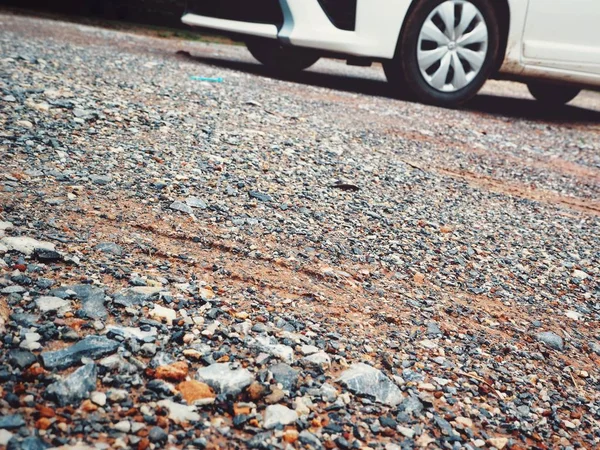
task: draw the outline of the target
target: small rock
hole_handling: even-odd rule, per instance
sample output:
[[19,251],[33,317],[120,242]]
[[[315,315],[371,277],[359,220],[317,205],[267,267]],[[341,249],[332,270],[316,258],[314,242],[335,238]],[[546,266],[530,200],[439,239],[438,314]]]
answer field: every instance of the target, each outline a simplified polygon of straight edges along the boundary
[[19,237],[5,237],[0,240],[1,244],[2,243],[10,250],[16,251],[23,254],[27,256],[31,256],[36,249],[41,249],[55,251],[55,245],[49,242],[39,241],[35,239],[28,237],[21,236]]
[[590,276],[585,272],[577,269],[573,271],[572,276],[574,278],[580,279],[582,280],[587,278]]
[[410,439],[414,438],[415,432],[413,429],[398,425],[396,428],[396,430],[404,436]]
[[163,444],[167,443],[168,435],[161,427],[155,426],[150,429],[150,430],[148,434],[148,438],[151,443],[158,444]]
[[18,367],[20,369],[25,369],[29,367],[34,364],[37,360],[35,355],[29,351],[18,349],[14,349],[9,352],[8,357],[9,362],[14,366]]
[[288,390],[289,391],[295,388],[298,378],[298,371],[294,369],[287,364],[281,363],[269,367],[269,370],[272,374],[276,382],[281,384],[284,390]]
[[121,389],[110,389],[107,394],[107,398],[110,402],[115,403],[119,403],[125,400],[129,397],[129,393],[127,390]]
[[498,449],[499,450],[501,450],[505,448],[508,442],[508,438],[502,437],[497,437],[493,438],[489,438],[487,441],[488,445],[492,446]]
[[41,296],[36,299],[35,303],[42,313],[46,313],[51,311],[55,311],[60,314],[63,314],[71,310],[71,303],[58,297],[48,296]]
[[175,310],[155,304],[153,309],[149,312],[150,316],[156,319],[165,319],[170,326],[176,318],[177,314]]
[[53,290],[48,294],[65,299],[73,294],[81,303],[81,307],[80,311],[85,317],[93,319],[102,319],[107,317],[108,313],[104,305],[105,301],[105,289],[86,284],[79,284],[81,285],[62,286]]
[[191,422],[195,422],[200,420],[200,415],[196,411],[196,407],[176,403],[171,400],[166,399],[158,402],[158,405],[165,408],[169,411],[169,419],[176,423]]
[[100,243],[94,247],[95,250],[99,252],[110,254],[117,256],[121,256],[123,255],[123,251],[122,247],[115,243],[111,242],[103,242],[105,243]]
[[350,368],[343,372],[337,381],[345,386],[352,392],[358,395],[362,395],[371,397],[381,403],[391,406],[397,406],[403,399],[400,389],[387,377],[379,370],[363,363],[358,363],[350,366]]
[[25,421],[21,414],[14,414],[12,415],[7,415],[0,417],[0,429],[7,429],[5,430],[17,429],[25,425]]
[[8,286],[0,290],[0,293],[5,294],[19,294],[23,293],[27,291],[27,289],[21,286],[16,285],[14,286]]
[[51,370],[54,369],[62,370],[79,363],[83,357],[95,359],[115,352],[119,346],[119,342],[111,340],[104,336],[91,335],[86,337],[70,347],[60,350],[42,353],[41,356],[44,367]]
[[329,355],[323,351],[318,352],[302,358],[301,363],[306,366],[327,367],[331,365],[331,359]]
[[425,279],[425,275],[421,273],[418,272],[414,274],[413,279],[416,284],[420,285],[424,283]]
[[184,361],[180,361],[171,364],[157,367],[155,373],[155,377],[161,379],[166,380],[177,381],[181,381],[185,379],[188,373],[189,369],[188,364]]
[[154,342],[158,334],[156,328],[151,328],[147,331],[142,330],[141,328],[133,327],[123,327],[112,325],[108,325],[106,328],[106,332],[109,337],[120,336],[125,339],[135,339],[143,342],[147,341]]
[[312,433],[304,429],[299,435],[299,441],[306,446],[310,446],[316,450],[321,450],[325,448],[319,439]]
[[102,186],[107,185],[113,180],[112,176],[110,175],[90,175],[90,181],[94,184]]
[[436,337],[434,336],[442,335],[442,332],[439,326],[436,322],[431,322],[427,324],[427,335],[431,337]]
[[5,429],[0,429],[0,446],[6,446],[13,436],[13,433],[12,433]]
[[461,425],[464,427],[472,427],[473,425],[473,423],[471,419],[462,416],[458,416],[455,420],[456,423]]
[[174,201],[170,206],[170,209],[189,214],[193,214],[193,208],[188,205],[182,202],[178,201]]
[[206,209],[208,205],[205,201],[199,198],[195,197],[191,196],[193,197],[188,197],[185,201],[185,203],[189,206],[193,208]]
[[264,419],[263,424],[264,428],[269,429],[290,424],[295,422],[298,418],[297,412],[282,405],[271,405],[266,408],[264,415]]
[[541,342],[547,345],[547,346],[556,350],[564,350],[564,344],[563,340],[560,336],[553,332],[540,332],[535,335],[536,339]]
[[38,261],[44,263],[51,263],[58,262],[63,260],[63,255],[56,251],[46,249],[36,248],[33,253],[32,257]]
[[60,406],[77,405],[84,399],[96,388],[97,368],[95,364],[90,363],[78,369],[66,378],[51,384],[46,390],[45,396],[54,401]]
[[275,339],[268,336],[258,336],[255,340],[251,339],[252,338],[248,339],[248,345],[253,348],[257,348],[259,350],[278,358],[287,363],[293,363],[293,349],[286,345],[280,344],[279,345]]
[[119,431],[124,433],[128,433],[131,429],[131,424],[128,420],[124,420],[117,423],[113,426],[113,428]]
[[315,346],[309,345],[302,345],[300,348],[300,352],[305,356],[311,355],[318,352],[319,350],[319,348]]
[[249,191],[248,194],[250,197],[258,200],[262,202],[268,202],[272,201],[272,197],[270,195],[256,191]]
[[246,391],[248,395],[249,399],[256,402],[263,398],[266,392],[266,388],[261,384],[257,382],[253,382],[247,387]]
[[280,389],[276,388],[272,388],[272,389],[271,393],[264,398],[265,403],[269,404],[273,404],[278,403],[285,397],[285,393]]
[[95,404],[101,407],[106,405],[107,399],[107,397],[105,393],[97,391],[93,392],[92,392],[90,396],[90,400]]
[[189,405],[196,404],[203,405],[213,403],[215,398],[215,395],[212,389],[207,384],[194,380],[186,381],[179,384],[177,388],[183,397]]
[[236,395],[249,385],[254,381],[254,376],[245,368],[233,369],[230,363],[216,363],[206,367],[202,368],[198,370],[196,378],[200,381],[205,382],[219,394]]
[[120,291],[114,296],[114,303],[124,307],[130,307],[139,305],[144,302],[156,299],[158,298],[158,294],[164,290],[160,287],[155,287],[144,286],[138,287],[127,288]]

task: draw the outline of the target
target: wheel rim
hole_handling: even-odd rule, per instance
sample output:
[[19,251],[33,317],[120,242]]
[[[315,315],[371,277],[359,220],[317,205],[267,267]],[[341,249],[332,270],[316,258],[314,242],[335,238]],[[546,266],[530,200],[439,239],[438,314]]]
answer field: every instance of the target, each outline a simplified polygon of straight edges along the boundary
[[417,61],[421,74],[426,82],[435,89],[442,92],[455,92],[468,86],[482,69],[488,51],[488,29],[484,18],[478,8],[469,1],[459,0],[449,0],[438,5],[429,15],[425,21],[419,33],[417,51]]

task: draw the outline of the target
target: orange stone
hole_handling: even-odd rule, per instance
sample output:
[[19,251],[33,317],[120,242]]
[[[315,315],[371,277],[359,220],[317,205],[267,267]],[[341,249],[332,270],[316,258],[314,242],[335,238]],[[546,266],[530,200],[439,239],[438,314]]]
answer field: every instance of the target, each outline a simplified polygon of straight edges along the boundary
[[283,440],[287,443],[291,444],[295,443],[298,439],[299,435],[298,431],[293,429],[289,429],[284,432],[283,436]]
[[169,423],[168,419],[164,416],[158,416],[157,419],[157,426],[161,427],[166,429],[168,427]]
[[207,384],[194,380],[186,381],[179,384],[177,388],[184,398],[189,405],[193,404],[195,401],[210,398],[215,398],[215,395],[212,389]]
[[52,425],[52,421],[49,418],[43,417],[36,421],[36,428],[42,430],[47,430]]
[[413,278],[415,283],[419,284],[423,284],[425,280],[425,275],[421,273],[417,272],[415,274]]
[[140,440],[137,447],[138,450],[145,450],[150,446],[150,442],[148,438],[144,438]]
[[246,391],[250,400],[254,401],[258,401],[259,400],[264,396],[266,391],[265,387],[261,384],[257,382],[253,382],[247,389]]
[[240,415],[248,415],[251,413],[251,409],[249,406],[245,405],[240,405],[239,403],[234,405],[233,409],[234,413],[235,416]]
[[155,377],[163,380],[180,381],[184,380],[188,374],[189,368],[187,363],[183,361],[179,361],[168,365],[158,367],[155,372]]
[[47,406],[37,405],[36,408],[40,416],[43,417],[51,418],[55,416],[56,415],[55,410]]
[[98,408],[98,406],[93,403],[88,399],[87,399],[82,402],[81,407],[82,410],[88,412],[93,412],[97,410]]
[[451,233],[453,231],[452,227],[445,225],[440,227],[440,232],[443,233]]

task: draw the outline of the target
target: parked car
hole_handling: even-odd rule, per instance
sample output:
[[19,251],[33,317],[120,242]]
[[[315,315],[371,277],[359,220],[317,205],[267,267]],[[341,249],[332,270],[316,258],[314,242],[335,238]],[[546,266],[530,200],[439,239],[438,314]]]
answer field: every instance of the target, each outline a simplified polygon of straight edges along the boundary
[[576,97],[582,88],[597,88],[600,84],[600,2],[595,0],[196,0],[190,2],[181,20],[186,24],[236,36],[244,40],[251,54],[264,65],[274,70],[287,73],[307,69],[323,56],[345,58],[349,64],[368,65],[375,61],[381,62],[388,80],[398,90],[410,89],[418,99],[424,102],[450,107],[459,105],[473,98],[488,78],[508,79],[525,82],[533,96],[540,101],[552,106],[564,104]]

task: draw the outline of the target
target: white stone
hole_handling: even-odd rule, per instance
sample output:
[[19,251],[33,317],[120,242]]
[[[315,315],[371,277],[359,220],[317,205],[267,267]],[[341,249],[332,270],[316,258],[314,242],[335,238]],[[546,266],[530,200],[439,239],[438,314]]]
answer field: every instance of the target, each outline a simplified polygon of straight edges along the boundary
[[119,422],[114,425],[114,429],[115,429],[122,432],[127,433],[130,431],[131,427],[131,425],[129,421],[128,420],[124,420]]
[[251,372],[244,368],[232,369],[231,363],[216,363],[198,370],[196,378],[201,381],[207,384],[216,391],[223,394],[236,395],[249,385],[254,381],[254,377]]
[[0,429],[0,446],[6,446],[13,436],[13,433],[9,432],[9,431],[4,429]]
[[300,352],[304,355],[306,356],[311,355],[318,352],[319,350],[319,348],[315,346],[311,345],[302,345],[300,348]]
[[157,330],[153,327],[148,331],[144,331],[139,328],[133,327],[121,327],[113,325],[109,325],[105,327],[107,333],[111,331],[115,334],[120,335],[128,339],[134,338],[143,341],[149,337],[155,337],[157,334]]
[[588,278],[589,275],[585,272],[580,270],[574,270],[572,274],[572,275],[574,278],[583,279],[581,280]]
[[489,438],[487,442],[488,444],[489,445],[501,450],[506,446],[508,442],[508,438],[502,437],[498,437],[494,438]]
[[195,422],[200,420],[200,415],[196,411],[196,407],[180,404],[167,399],[158,402],[158,405],[165,408],[169,410],[169,419],[176,423],[189,422]]
[[462,416],[458,416],[455,420],[456,423],[461,425],[464,427],[472,427],[473,425],[473,423],[471,419]]
[[311,411],[308,404],[312,404],[310,398],[308,398],[298,397],[297,399],[296,397],[294,404],[295,410],[299,417],[300,416],[305,416],[309,415]]
[[294,358],[293,355],[293,349],[289,346],[272,342],[268,336],[258,336],[256,339],[257,346],[260,350],[280,359],[285,362],[289,364],[293,363]]
[[177,314],[175,310],[161,306],[162,305],[155,304],[154,309],[150,311],[150,315],[155,318],[161,319],[164,318],[170,326],[176,318]]
[[0,230],[3,231],[9,230],[13,228],[14,227],[12,223],[7,221],[0,221]]
[[356,394],[373,398],[378,402],[391,406],[397,406],[404,398],[399,388],[381,371],[373,367],[363,363],[357,363],[351,365],[349,369],[345,370],[341,375],[337,381],[344,385],[347,389]]
[[318,352],[307,356],[301,360],[305,365],[316,366],[331,366],[331,359],[329,355],[323,351]]
[[21,236],[19,237],[4,237],[0,242],[6,246],[8,250],[11,250],[19,252],[29,257],[33,253],[35,249],[42,249],[55,251],[55,245],[49,242],[39,241],[35,239],[28,237]]
[[110,401],[116,403],[123,401],[128,398],[129,394],[127,390],[121,389],[112,389],[108,391],[108,395],[107,396]]
[[105,393],[97,391],[93,392],[92,392],[90,396],[90,400],[95,404],[99,406],[105,406],[107,401],[107,397]]
[[425,339],[426,340],[421,340],[419,343],[420,346],[427,349],[434,349],[438,348],[438,344],[435,342],[431,340]]
[[63,314],[66,312],[71,311],[71,305],[70,301],[57,297],[51,296],[41,296],[34,301],[42,313],[53,311]]
[[396,428],[396,430],[404,436],[410,439],[411,439],[414,437],[415,433],[413,429],[406,427],[398,425]]
[[264,415],[263,427],[267,429],[274,428],[279,425],[287,425],[293,423],[298,419],[298,415],[295,411],[290,409],[285,406],[281,405],[271,405],[266,408]]

